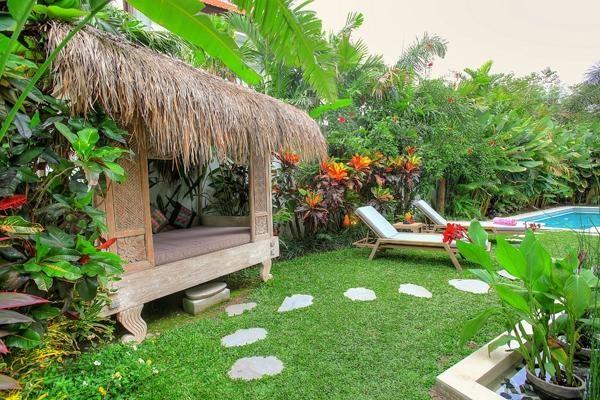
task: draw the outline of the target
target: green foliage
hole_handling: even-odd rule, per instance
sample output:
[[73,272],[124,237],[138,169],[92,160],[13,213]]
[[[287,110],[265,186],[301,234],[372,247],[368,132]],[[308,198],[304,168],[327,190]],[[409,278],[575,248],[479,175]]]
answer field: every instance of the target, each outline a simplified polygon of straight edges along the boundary
[[210,197],[210,201],[205,210],[208,214],[212,214],[224,216],[245,216],[249,215],[249,186],[248,167],[236,164],[229,160],[220,164],[219,167],[211,171],[208,176],[208,186],[211,190]]
[[235,41],[228,35],[218,31],[207,14],[200,13],[205,4],[195,0],[188,0],[180,1],[170,0],[164,1],[160,7],[156,7],[156,2],[151,0],[133,0],[129,3],[155,22],[204,50],[211,56],[219,59],[242,79],[250,84],[257,84],[260,80],[260,76],[243,62]]
[[[478,278],[483,279],[494,289],[500,300],[499,304],[484,311],[473,318],[464,326],[461,337],[463,343],[483,327],[488,319],[493,316],[501,316],[508,334],[497,342],[490,345],[490,351],[511,340],[515,340],[519,346],[517,350],[523,358],[529,370],[533,373],[536,368],[540,369],[539,377],[545,378],[547,372],[556,384],[570,386],[574,386],[574,359],[581,330],[590,321],[583,318],[585,313],[593,307],[592,291],[598,284],[598,280],[590,270],[582,268],[581,259],[576,253],[572,253],[561,259],[552,259],[549,252],[541,245],[532,231],[528,231],[519,248],[513,247],[501,237],[497,238],[498,246],[496,256],[498,264],[517,278],[517,283],[506,283],[497,272],[482,244],[483,240],[477,240],[476,237],[485,238],[485,232],[478,223],[474,222],[469,229],[469,237],[473,242],[458,241],[457,245],[461,255],[484,268],[486,273],[473,272]],[[562,334],[566,338],[567,346],[553,346]],[[524,321],[532,327],[530,333],[524,328]]]
[[327,41],[323,39],[322,24],[314,12],[305,8],[311,1],[305,2],[295,6],[291,0],[275,0],[267,2],[258,2],[250,0],[236,0],[235,2],[254,25],[264,40],[268,42],[269,52],[288,66],[300,66],[304,77],[322,98],[329,101],[333,101],[337,99],[336,78],[334,66],[330,56],[330,50]]

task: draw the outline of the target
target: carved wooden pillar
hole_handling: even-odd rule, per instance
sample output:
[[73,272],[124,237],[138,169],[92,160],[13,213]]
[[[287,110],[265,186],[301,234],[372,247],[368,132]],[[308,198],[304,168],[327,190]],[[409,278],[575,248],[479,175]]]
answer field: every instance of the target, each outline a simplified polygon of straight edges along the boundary
[[[271,169],[271,158],[269,153],[264,154],[264,151],[251,151],[249,170],[250,211],[251,233],[252,241],[267,240],[271,239],[273,233],[272,210]],[[262,262],[261,278],[265,281],[273,278],[270,273],[271,265],[271,258]]]
[[111,247],[111,251],[117,253],[125,260],[125,273],[152,267],[154,263],[154,256],[151,225],[147,158],[144,152],[140,152],[134,159],[121,161],[120,165],[124,168],[127,174],[126,182],[120,184],[113,182],[108,189],[105,200],[106,221],[109,231],[109,237],[117,239],[116,243]]

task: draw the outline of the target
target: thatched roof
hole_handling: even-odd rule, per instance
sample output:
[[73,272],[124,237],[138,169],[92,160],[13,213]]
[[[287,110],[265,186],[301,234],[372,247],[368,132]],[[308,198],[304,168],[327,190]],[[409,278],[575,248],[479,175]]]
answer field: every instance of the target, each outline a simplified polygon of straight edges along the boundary
[[[158,158],[175,158],[182,161],[186,167],[210,160],[214,156],[231,158],[239,162],[246,161],[250,152],[295,151],[301,153],[305,159],[319,159],[326,153],[326,145],[317,123],[304,112],[288,104],[190,66],[178,60],[88,26],[76,35],[59,54],[53,65],[54,94],[70,101],[71,112],[85,115],[98,103],[109,116],[131,132],[137,144],[146,147]],[[49,29],[48,47],[50,52],[65,37],[71,26],[54,22]]]

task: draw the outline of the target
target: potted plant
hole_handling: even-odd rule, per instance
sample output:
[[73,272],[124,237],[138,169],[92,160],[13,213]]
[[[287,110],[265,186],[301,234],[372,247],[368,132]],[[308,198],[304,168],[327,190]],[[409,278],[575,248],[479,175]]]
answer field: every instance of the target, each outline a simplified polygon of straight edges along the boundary
[[[597,279],[591,271],[579,271],[576,253],[559,260],[553,260],[548,252],[538,241],[532,231],[528,231],[519,247],[514,247],[501,237],[497,239],[496,262],[517,279],[513,282],[507,282],[498,274],[491,257],[482,244],[483,240],[458,241],[457,246],[462,256],[484,268],[469,271],[490,285],[499,296],[499,303],[483,311],[465,324],[461,337],[463,344],[477,332],[491,316],[500,317],[507,333],[488,345],[490,352],[501,346],[516,343],[516,350],[522,357],[526,367],[527,379],[543,400],[582,399],[585,391],[585,382],[574,373],[574,358],[576,351],[576,343],[581,327],[588,323],[583,317],[592,302],[592,289],[596,284]],[[488,236],[476,220],[469,229],[469,235],[480,238]],[[565,337],[567,346],[561,346],[557,338],[561,335]]]

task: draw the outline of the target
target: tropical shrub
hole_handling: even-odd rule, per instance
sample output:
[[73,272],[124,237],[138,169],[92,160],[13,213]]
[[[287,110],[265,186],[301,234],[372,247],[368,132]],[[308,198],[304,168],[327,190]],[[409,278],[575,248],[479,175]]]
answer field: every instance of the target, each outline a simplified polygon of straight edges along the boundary
[[354,226],[359,222],[353,211],[359,206],[372,205],[391,218],[409,211],[411,202],[414,197],[421,170],[422,161],[414,147],[407,147],[402,155],[395,157],[386,157],[379,153],[375,153],[371,156],[355,154],[347,160],[332,158],[324,161],[319,165],[301,165],[299,155],[291,153],[276,154],[276,164],[273,191],[273,197],[275,212],[275,220],[278,230],[285,240],[286,233],[297,239],[316,236],[317,234],[336,233]]

